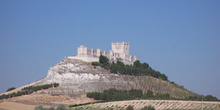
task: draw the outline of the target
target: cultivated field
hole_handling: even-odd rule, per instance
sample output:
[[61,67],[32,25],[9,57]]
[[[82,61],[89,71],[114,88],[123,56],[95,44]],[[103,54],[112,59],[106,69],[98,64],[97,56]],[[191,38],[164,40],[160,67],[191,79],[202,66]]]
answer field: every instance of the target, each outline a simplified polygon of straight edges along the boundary
[[[138,110],[144,107],[145,106],[152,105],[157,110],[202,110],[203,107],[203,110],[220,110],[220,102],[211,102],[203,101],[205,102],[199,101],[184,101],[166,100],[131,100],[129,101],[119,101],[111,102],[99,103],[91,104],[83,106],[80,106],[76,108],[72,108],[71,110],[77,109],[98,110],[107,110],[111,108],[113,108],[113,110],[125,110],[126,107],[130,105],[134,106],[134,110]],[[0,103],[0,110],[33,110],[37,105],[24,104],[20,103],[12,102],[6,102],[6,101]],[[49,109],[49,106],[45,106],[48,107]]]
[[31,105],[19,103],[11,102],[1,102],[0,105],[0,110],[32,110],[38,105]]
[[[126,107],[130,105],[134,106],[134,109],[137,110],[138,110],[144,107],[145,106],[152,105],[157,110],[202,110],[203,107],[203,110],[220,110],[220,102],[216,102],[200,101],[184,101],[166,100],[132,100],[130,101],[123,101],[109,102],[101,103],[91,104],[79,107],[76,108],[80,109],[78,108],[89,109],[96,109],[94,108],[105,109],[112,108],[116,110],[122,110],[126,108]],[[74,109],[73,107],[72,109]]]

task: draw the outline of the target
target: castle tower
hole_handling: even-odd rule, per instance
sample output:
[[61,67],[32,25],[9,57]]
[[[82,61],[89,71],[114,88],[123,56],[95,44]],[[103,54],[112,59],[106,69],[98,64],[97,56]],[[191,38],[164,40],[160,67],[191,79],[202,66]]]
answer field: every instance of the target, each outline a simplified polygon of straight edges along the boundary
[[119,43],[121,42],[115,42],[117,43],[112,43],[112,49],[113,53],[124,54],[125,55],[129,55],[129,43],[123,42]]
[[112,50],[108,51],[103,51],[100,49],[88,49],[86,46],[82,45],[79,46],[77,52],[77,56],[73,56],[67,57],[71,59],[76,59],[81,60],[87,62],[99,62],[99,56],[102,55],[106,56],[109,60],[111,62],[121,61],[122,62],[125,64],[132,65],[138,58],[137,56],[133,56],[129,55],[129,43],[125,42],[115,42],[117,43],[112,43]]
[[77,54],[80,55],[87,55],[88,54],[87,51],[87,47],[83,46],[85,45],[80,45],[77,50]]

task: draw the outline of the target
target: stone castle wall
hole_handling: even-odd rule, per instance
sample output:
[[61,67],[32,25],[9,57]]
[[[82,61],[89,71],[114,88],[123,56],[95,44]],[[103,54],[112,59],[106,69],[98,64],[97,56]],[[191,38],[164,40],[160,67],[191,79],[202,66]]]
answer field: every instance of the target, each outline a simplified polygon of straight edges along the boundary
[[99,56],[101,56],[102,55],[107,57],[110,61],[111,62],[121,61],[126,64],[132,65],[136,60],[138,60],[137,56],[133,56],[129,55],[129,43],[123,42],[119,43],[121,42],[115,42],[117,43],[112,43],[112,50],[108,51],[103,51],[99,49],[88,49],[86,46],[82,45],[79,46],[77,52],[77,56],[71,57],[69,57],[69,58],[82,60],[86,62],[98,62],[99,60]]

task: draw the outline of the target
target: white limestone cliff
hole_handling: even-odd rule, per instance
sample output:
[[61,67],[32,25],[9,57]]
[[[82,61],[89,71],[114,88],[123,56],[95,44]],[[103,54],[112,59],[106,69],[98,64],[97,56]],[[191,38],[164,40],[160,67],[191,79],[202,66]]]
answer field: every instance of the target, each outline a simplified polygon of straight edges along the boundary
[[74,94],[74,92],[81,92],[85,94],[86,92],[97,91],[102,91],[109,88],[127,89],[131,89],[131,85],[135,85],[136,84],[130,81],[126,81],[123,77],[119,77],[119,75],[110,73],[110,72],[100,67],[95,67],[88,63],[78,60],[66,58],[64,58],[64,60],[49,69],[48,73],[46,77],[39,81],[37,85],[48,84],[53,83],[57,83],[66,90],[66,92]]

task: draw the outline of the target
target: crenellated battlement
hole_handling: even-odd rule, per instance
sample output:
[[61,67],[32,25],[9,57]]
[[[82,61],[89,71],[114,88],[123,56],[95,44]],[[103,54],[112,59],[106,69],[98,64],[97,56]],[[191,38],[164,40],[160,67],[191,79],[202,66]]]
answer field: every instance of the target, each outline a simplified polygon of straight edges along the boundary
[[85,46],[84,45],[80,45],[77,50],[77,56],[69,57],[67,58],[77,59],[82,60],[86,62],[98,62],[99,60],[99,56],[104,55],[102,56],[106,56],[109,59],[110,63],[118,61],[122,61],[124,64],[128,64],[131,65],[137,60],[138,60],[137,56],[133,56],[129,55],[129,43],[123,42],[115,42],[117,43],[112,43],[112,50],[108,51],[103,51],[99,49],[89,49]]

